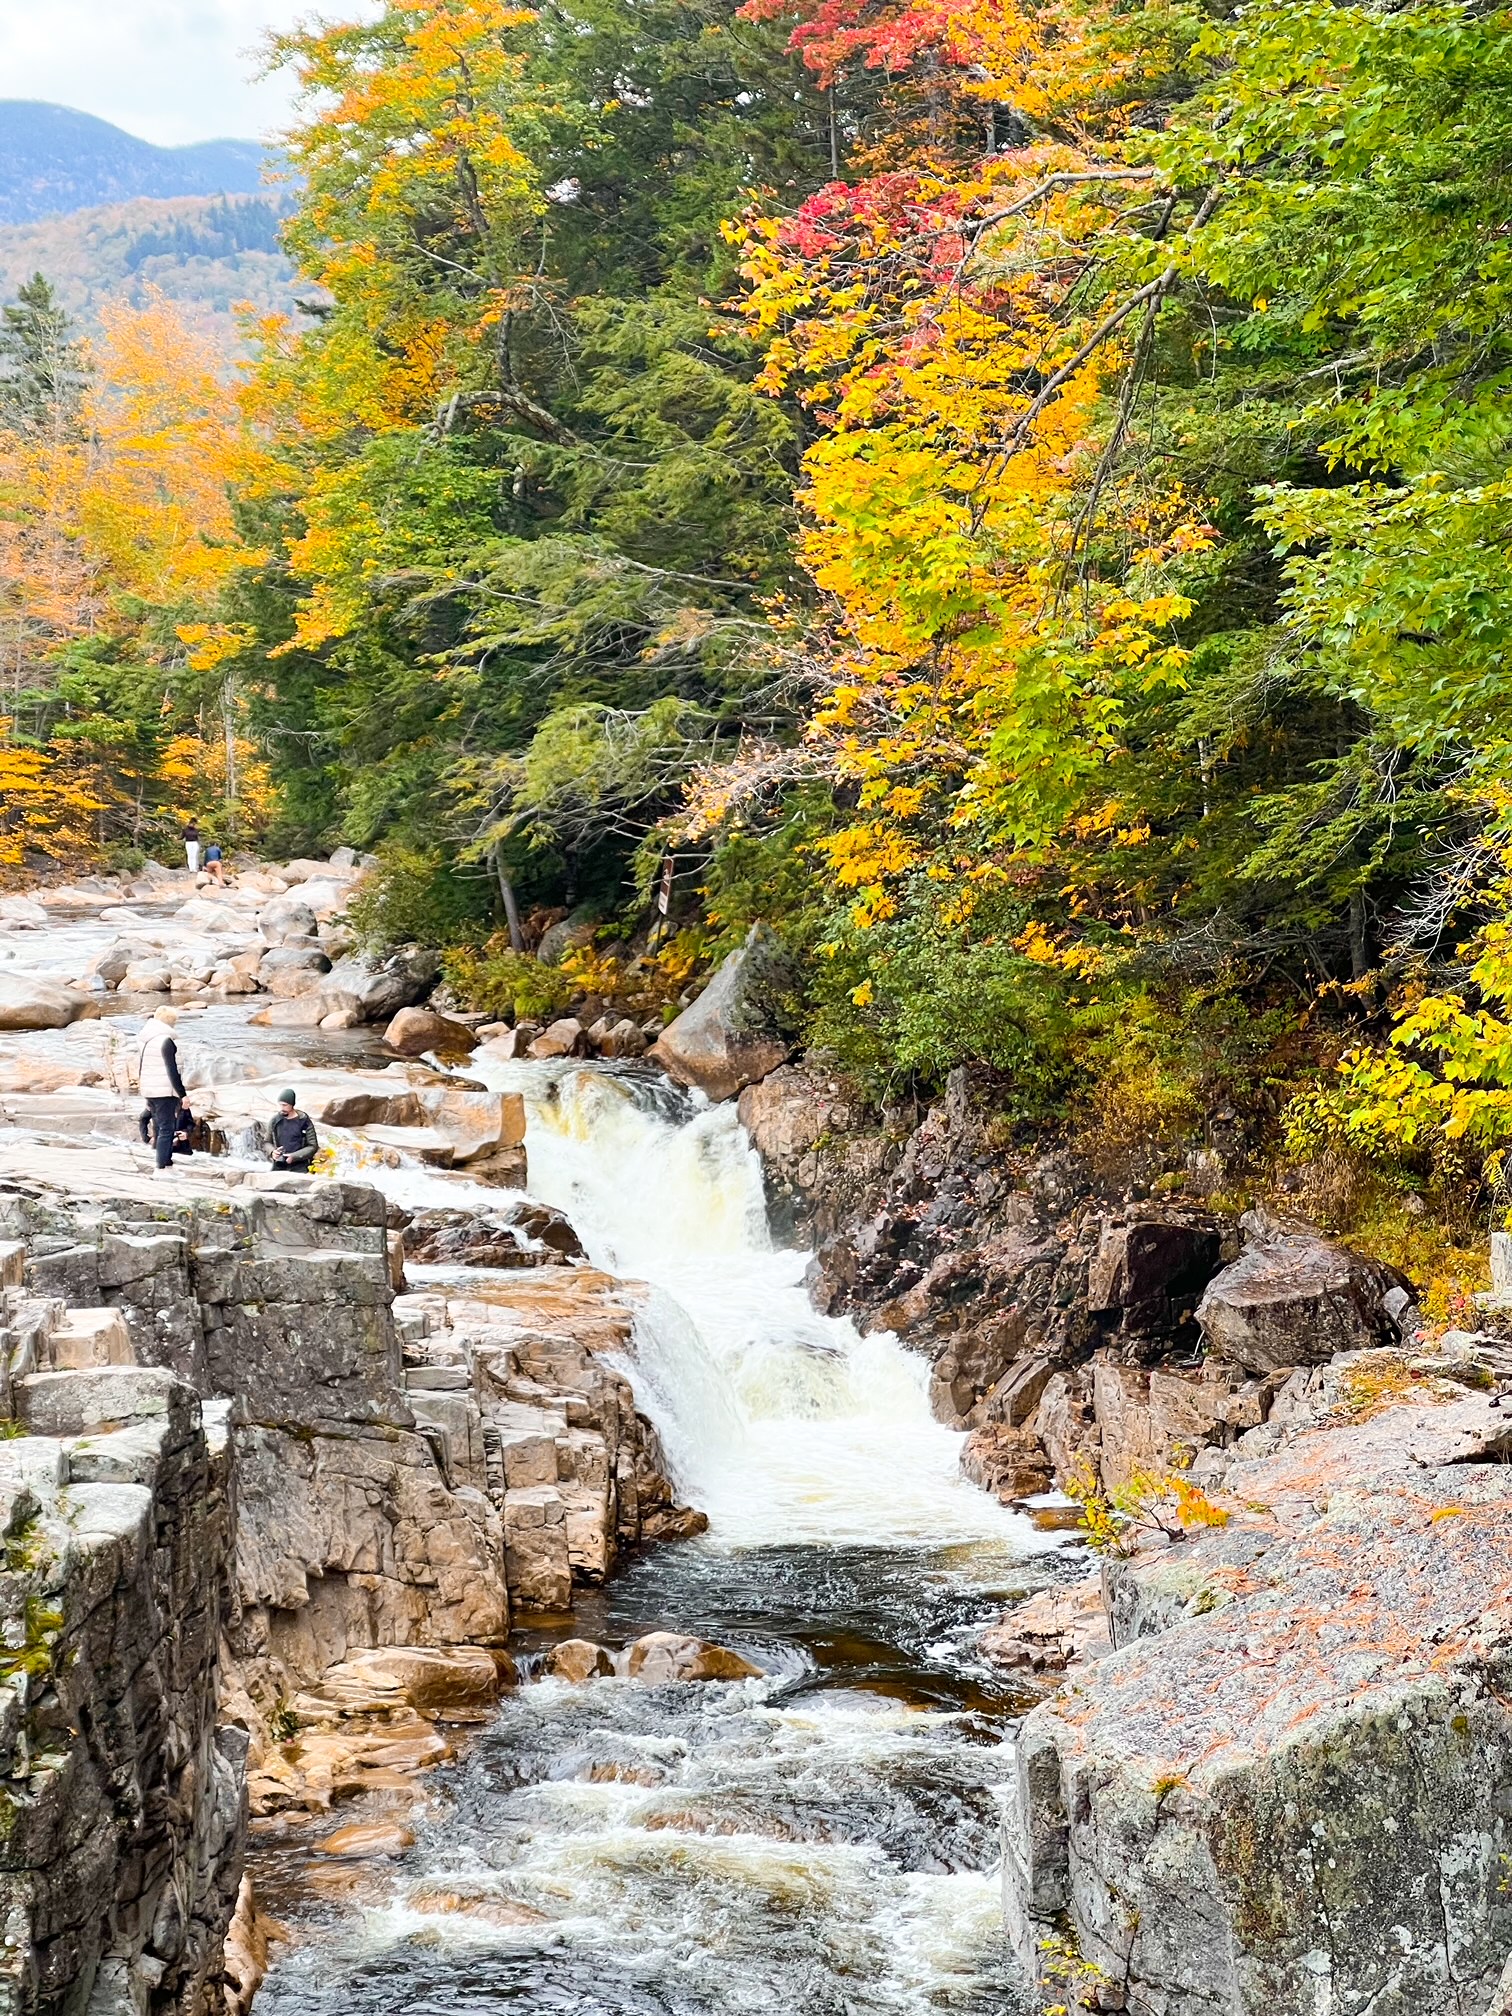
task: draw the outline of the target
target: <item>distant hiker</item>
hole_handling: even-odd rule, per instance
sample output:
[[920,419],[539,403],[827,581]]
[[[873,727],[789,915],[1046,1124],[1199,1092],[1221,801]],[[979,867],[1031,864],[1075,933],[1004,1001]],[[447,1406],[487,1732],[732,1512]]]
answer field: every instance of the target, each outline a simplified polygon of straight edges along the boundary
[[270,1158],[274,1167],[307,1173],[319,1147],[314,1127],[308,1115],[297,1109],[293,1089],[280,1093],[279,1108],[270,1125]]
[[200,860],[200,830],[196,821],[192,819],[185,824],[182,837],[185,847],[188,869],[191,874],[197,874]]
[[211,841],[204,850],[204,862],[206,871],[211,881],[220,886],[224,886],[223,861],[222,850],[218,843]]
[[181,1104],[187,1093],[179,1069],[174,1031],[178,1012],[169,1006],[158,1007],[143,1032],[138,1060],[138,1084],[150,1115],[157,1174],[162,1174],[171,1167]]

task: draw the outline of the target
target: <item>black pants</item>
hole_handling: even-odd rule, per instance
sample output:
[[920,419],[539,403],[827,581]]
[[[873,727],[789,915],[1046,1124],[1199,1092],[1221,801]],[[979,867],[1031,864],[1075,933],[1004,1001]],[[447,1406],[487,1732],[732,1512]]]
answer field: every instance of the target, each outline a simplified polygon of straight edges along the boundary
[[299,1151],[285,1159],[276,1160],[273,1166],[278,1169],[301,1173],[307,1173],[318,1150],[314,1148]]
[[178,1119],[179,1101],[175,1095],[149,1098],[146,1102],[151,1114],[156,1166],[162,1168],[169,1166],[173,1158],[174,1135]]

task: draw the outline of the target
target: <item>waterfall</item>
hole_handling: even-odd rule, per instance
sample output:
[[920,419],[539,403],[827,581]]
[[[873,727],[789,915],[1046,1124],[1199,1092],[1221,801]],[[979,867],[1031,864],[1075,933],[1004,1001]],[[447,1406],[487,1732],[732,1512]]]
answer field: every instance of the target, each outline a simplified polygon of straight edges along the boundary
[[778,1544],[949,1545],[976,1540],[1016,1540],[1029,1552],[1041,1542],[1029,1523],[959,1478],[961,1436],[934,1422],[928,1405],[928,1364],[886,1332],[862,1336],[849,1319],[818,1315],[804,1290],[805,1253],[774,1247],[768,1228],[759,1160],[731,1105],[713,1106],[641,1076],[587,1067],[494,1066],[489,1081],[527,1096],[530,1193],[568,1213],[594,1262],[652,1288],[637,1331],[636,1391],[660,1431],[687,1497],[710,1514],[713,1539],[729,1547]]

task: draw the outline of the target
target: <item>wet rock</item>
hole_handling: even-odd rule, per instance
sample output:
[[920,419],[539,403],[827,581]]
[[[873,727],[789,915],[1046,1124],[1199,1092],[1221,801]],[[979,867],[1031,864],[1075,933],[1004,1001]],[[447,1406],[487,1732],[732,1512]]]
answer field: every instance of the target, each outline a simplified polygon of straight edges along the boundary
[[826,1239],[842,1229],[852,1230],[865,1221],[880,1200],[882,1183],[902,1151],[856,1094],[829,1073],[801,1063],[782,1066],[740,1091],[738,1114],[761,1158],[769,1211],[781,1236],[804,1242]]
[[606,1648],[594,1641],[583,1639],[569,1639],[552,1646],[545,1657],[544,1670],[550,1675],[579,1685],[592,1678],[612,1676],[615,1670],[613,1658]]
[[590,1047],[587,1035],[580,1021],[573,1017],[566,1017],[553,1022],[537,1037],[529,1043],[526,1053],[530,1057],[544,1060],[586,1056]]
[[1337,1353],[1395,1341],[1396,1329],[1382,1304],[1389,1290],[1407,1285],[1395,1269],[1357,1253],[1310,1230],[1275,1230],[1262,1220],[1251,1219],[1251,1240],[1241,1257],[1211,1281],[1195,1313],[1213,1351],[1250,1373],[1265,1375],[1285,1367],[1322,1364]]
[[644,1055],[649,1047],[647,1038],[638,1025],[627,1017],[612,1022],[596,1040],[601,1055],[610,1059],[633,1059]]
[[692,1005],[662,1032],[651,1054],[678,1083],[699,1088],[715,1101],[729,1098],[782,1065],[794,1048],[786,1025],[792,984],[789,961],[774,933],[756,924],[742,947],[730,954]]
[[709,1529],[708,1514],[691,1507],[669,1505],[648,1510],[642,1521],[642,1536],[649,1541],[679,1541],[697,1537]]
[[461,1915],[489,1925],[505,1928],[542,1924],[548,1922],[546,1913],[517,1899],[485,1893],[470,1893],[427,1887],[411,1891],[405,1900],[409,1909],[424,1914]]
[[[567,1219],[545,1207],[524,1204],[503,1212],[431,1209],[416,1213],[402,1235],[406,1257],[419,1263],[497,1268],[527,1267],[552,1264],[569,1257],[580,1257],[583,1250]],[[534,1250],[531,1241],[545,1246],[545,1252]]]
[[342,1669],[361,1681],[392,1683],[405,1703],[422,1712],[436,1712],[442,1716],[486,1710],[493,1704],[513,1667],[507,1656],[479,1647],[433,1647],[397,1646],[358,1654],[346,1660]]
[[337,1830],[314,1845],[314,1852],[336,1859],[344,1860],[379,1857],[397,1857],[413,1846],[416,1838],[412,1829],[398,1820],[382,1820],[357,1824]]
[[541,1025],[527,1021],[520,1021],[507,1031],[491,1037],[481,1045],[481,1055],[503,1061],[514,1061],[528,1055],[530,1044],[542,1034]]
[[98,1014],[98,1008],[86,994],[45,978],[33,975],[13,975],[0,972],[0,1030],[28,1031],[64,1028],[85,1016]]
[[761,1669],[730,1650],[691,1636],[670,1632],[653,1632],[635,1640],[627,1652],[626,1667],[627,1676],[647,1685],[708,1681],[735,1681],[761,1677]]
[[441,1055],[461,1055],[476,1047],[473,1033],[467,1026],[433,1010],[417,1007],[407,1007],[400,1009],[385,1028],[383,1041],[403,1055],[418,1056],[431,1052]]
[[47,908],[36,899],[17,894],[0,896],[0,925],[14,929],[34,929],[46,927],[50,920]]
[[1049,1490],[1053,1471],[1043,1446],[1033,1432],[995,1422],[973,1429],[964,1446],[961,1459],[962,1475],[1008,1504]]

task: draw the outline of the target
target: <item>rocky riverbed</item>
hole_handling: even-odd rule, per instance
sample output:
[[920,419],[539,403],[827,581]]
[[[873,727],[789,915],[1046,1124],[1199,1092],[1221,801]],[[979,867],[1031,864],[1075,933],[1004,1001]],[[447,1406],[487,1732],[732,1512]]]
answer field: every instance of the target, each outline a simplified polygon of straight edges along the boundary
[[[419,953],[360,960],[342,922],[357,862],[261,868],[224,893],[169,875],[0,901],[0,1303],[7,1812],[0,2009],[147,2012],[432,2010],[1019,2012],[1047,2003],[1166,2016],[1506,2016],[1505,1665],[1512,1387],[1512,1248],[1476,1331],[1427,1335],[1406,1281],[1296,1222],[1105,1189],[1064,1153],[1018,1164],[994,1148],[962,1083],[930,1112],[876,1116],[762,1026],[758,940],[657,1044],[587,1001],[552,1030],[499,1030],[427,998],[435,968]],[[122,1060],[166,994],[210,1153],[153,1178]],[[291,1080],[326,1144],[319,1175],[275,1176],[260,1157],[261,1125]],[[1078,1490],[1103,1554],[1091,1559],[1056,1484]]]

